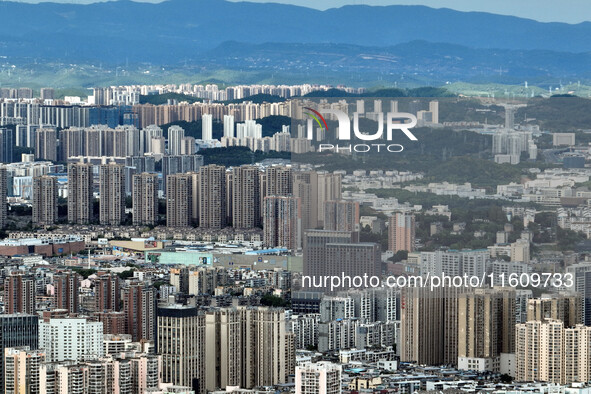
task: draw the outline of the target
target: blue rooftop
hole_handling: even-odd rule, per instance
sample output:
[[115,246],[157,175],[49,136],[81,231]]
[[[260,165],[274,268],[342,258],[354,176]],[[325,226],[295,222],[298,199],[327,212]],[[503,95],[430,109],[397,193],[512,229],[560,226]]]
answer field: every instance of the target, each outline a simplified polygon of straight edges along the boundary
[[272,249],[266,249],[262,250],[250,251],[246,252],[245,255],[261,255],[272,254],[288,252],[288,249],[284,248],[274,248]]

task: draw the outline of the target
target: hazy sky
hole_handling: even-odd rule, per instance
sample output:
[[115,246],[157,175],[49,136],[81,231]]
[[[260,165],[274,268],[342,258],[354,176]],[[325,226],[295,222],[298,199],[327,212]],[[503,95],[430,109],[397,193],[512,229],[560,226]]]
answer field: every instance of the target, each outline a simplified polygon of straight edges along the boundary
[[[463,11],[482,11],[524,17],[546,22],[553,21],[572,23],[577,23],[591,20],[591,2],[587,0],[252,0],[250,1],[287,3],[322,9],[342,6],[349,4],[384,5],[402,4],[423,5],[438,8],[446,7]],[[52,0],[67,3],[86,3],[93,2],[93,0]],[[44,0],[24,0],[31,2],[46,1]],[[160,0],[143,0],[157,3]]]
[[272,0],[252,0],[262,2],[277,2],[295,4],[322,9],[341,6],[349,4],[384,5],[402,4],[409,5],[425,5],[436,8],[450,8],[463,11],[480,11],[524,17],[541,21],[555,21],[571,23],[577,23],[591,20],[591,2],[587,0],[464,0]]

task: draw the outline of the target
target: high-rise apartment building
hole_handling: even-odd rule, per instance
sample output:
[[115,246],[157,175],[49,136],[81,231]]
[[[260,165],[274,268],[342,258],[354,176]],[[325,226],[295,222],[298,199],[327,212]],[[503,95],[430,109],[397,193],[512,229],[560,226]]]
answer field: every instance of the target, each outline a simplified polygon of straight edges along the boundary
[[198,205],[199,217],[199,227],[205,228],[220,229],[226,226],[227,213],[226,210],[226,167],[212,164],[200,168],[199,171]]
[[136,173],[139,174],[146,172],[149,173],[155,173],[155,165],[156,161],[154,156],[130,156],[125,158],[125,167],[133,167],[136,169]]
[[140,151],[143,153],[148,153],[153,152],[152,147],[152,140],[155,138],[163,138],[163,130],[159,127],[155,125],[151,125],[144,128],[140,131]]
[[538,298],[529,299],[527,303],[527,322],[532,320],[541,321],[545,319],[549,319],[562,321],[565,327],[572,327],[583,323],[583,314],[581,313],[583,309],[583,301],[581,295],[576,293],[569,294],[545,294]]
[[48,393],[52,392],[56,394],[85,394],[88,390],[90,370],[88,366],[76,363],[44,363],[41,368],[41,388],[43,393]]
[[441,275],[444,273],[448,275],[463,275],[464,273],[480,277],[487,272],[487,266],[490,260],[490,255],[488,249],[478,249],[474,250],[465,249],[461,250],[440,250],[429,252],[421,252],[419,263],[420,273],[425,276],[428,272],[432,275]]
[[105,335],[109,334],[113,335],[124,334],[126,333],[126,316],[124,312],[119,312],[109,310],[105,311],[94,312],[92,315],[95,319],[103,324],[103,334]]
[[[566,268],[566,272],[572,274],[573,282],[573,286],[568,290],[579,293],[582,297],[583,307],[583,323],[587,326],[591,326],[591,264],[587,263],[579,263],[571,265]],[[0,171],[0,178],[1,176],[1,169]]]
[[160,377],[161,365],[161,356],[151,355],[142,355],[130,359],[131,363],[132,385],[132,393],[143,393],[150,389],[157,389],[161,381]]
[[133,215],[133,225],[148,225],[152,226],[157,224],[158,218],[158,175],[155,174],[144,173],[133,175],[133,189],[132,193]]
[[428,286],[424,287],[405,287],[401,292],[400,361],[431,365],[456,364],[458,360],[458,302],[459,294],[465,292],[466,288],[436,288],[432,290]]
[[52,176],[45,175],[43,176],[33,178],[33,193],[32,222],[38,225],[50,225],[56,223],[58,219],[58,192],[57,179]]
[[327,201],[337,201],[341,199],[341,175],[326,172],[306,171],[298,171],[293,173],[293,194],[302,199],[302,204],[303,210],[302,214],[303,230],[315,229],[322,225],[324,218],[324,203]]
[[356,333],[360,324],[357,319],[347,319],[343,320],[336,320],[328,322],[322,322],[318,324],[318,350],[321,352],[326,352],[344,349],[350,349],[357,346],[356,341],[357,337]]
[[30,88],[18,88],[17,91],[17,98],[30,99],[34,98],[33,97],[33,90]]
[[36,131],[35,158],[38,159],[56,162],[57,160],[57,130],[54,128],[41,128]]
[[185,294],[189,294],[189,271],[188,267],[182,267],[178,268],[170,268],[170,284],[174,287],[177,292]]
[[353,298],[349,296],[323,296],[322,300],[320,303],[320,322],[327,322],[342,319],[350,319],[355,317],[355,302]]
[[174,125],[168,128],[168,155],[181,155],[182,140],[185,136],[185,131],[179,126]]
[[13,153],[16,140],[15,131],[11,128],[0,128],[0,163],[12,163],[13,159]]
[[203,114],[202,117],[202,140],[207,141],[209,141],[213,139],[213,123],[212,125],[213,118],[211,114]]
[[437,124],[439,123],[439,102],[435,100],[429,102],[429,112],[431,112],[432,116],[432,123]]
[[302,315],[293,315],[287,322],[289,332],[293,333],[294,339],[294,345],[296,349],[304,349],[310,346],[316,346],[318,343],[318,316],[315,314],[306,314]]
[[243,363],[247,356],[243,344],[244,311],[234,308],[223,308],[207,311],[205,317],[206,322],[205,337],[209,339],[205,342],[206,365],[205,387],[209,391],[213,391],[219,388],[230,386],[241,386],[245,378],[243,368]]
[[[28,143],[27,136],[28,138],[27,126],[25,125],[16,125],[15,128],[15,147],[27,147],[27,141]],[[34,158],[34,153],[33,156]]]
[[52,318],[39,322],[39,347],[45,350],[47,362],[60,362],[68,360],[77,361],[92,360],[103,356],[103,324],[100,322],[94,322],[90,321],[85,318]]
[[158,308],[157,319],[156,353],[162,356],[162,380],[177,385],[191,387],[196,393],[205,394],[205,367],[206,363],[205,344],[205,315],[197,308],[174,305],[169,307]]
[[518,239],[517,241],[511,244],[510,255],[511,261],[518,262],[522,262],[529,263],[530,259],[530,244],[528,240],[522,239]]
[[161,161],[162,165],[162,190],[166,195],[167,187],[167,176],[179,173],[197,172],[204,162],[204,157],[201,155],[178,155],[176,156],[164,156]]
[[268,167],[262,175],[261,190],[263,194],[263,198],[269,196],[288,196],[293,194],[293,172],[291,167],[287,166],[277,166]]
[[87,393],[110,393],[117,394],[130,393],[133,385],[132,380],[131,361],[125,357],[120,359],[109,357],[83,362],[81,366],[88,369],[88,378],[86,382]]
[[53,88],[41,88],[40,91],[40,95],[39,97],[43,100],[53,100],[55,95],[55,92]]
[[232,200],[232,224],[234,228],[243,228],[248,229],[260,226],[261,222],[260,181],[260,172],[257,166],[247,165],[233,168],[232,173],[232,186],[231,190]]
[[[319,278],[323,276],[339,274],[346,271],[342,270],[336,271],[329,269],[327,265],[327,261],[328,245],[336,245],[331,250],[334,257],[338,251],[338,245],[345,245],[356,244],[358,241],[358,234],[352,232],[320,230],[312,230],[305,232],[303,246],[303,272],[304,276],[315,278]],[[330,263],[332,269],[339,262]]]
[[342,176],[338,174],[326,172],[318,172],[318,181],[317,216],[318,224],[322,226],[324,219],[324,209],[326,201],[339,201],[342,197]]
[[211,267],[196,267],[190,270],[189,270],[187,279],[188,285],[187,293],[196,295],[209,294],[214,294],[218,281],[223,281],[223,279],[218,277],[219,270]]
[[295,368],[295,390],[296,394],[338,394],[342,393],[341,384],[342,367],[340,365],[327,362],[321,362],[317,363],[306,363]]
[[53,278],[55,305],[56,309],[61,309],[66,310],[71,314],[79,313],[79,297],[78,293],[80,285],[80,277],[78,273],[72,272],[63,272],[53,276]]
[[401,212],[398,212],[389,218],[389,233],[388,246],[390,251],[395,252],[403,250],[410,252],[415,251],[415,218],[413,214]]
[[359,231],[359,212],[360,208],[358,202],[350,201],[326,201],[324,204],[324,219],[323,224],[325,230],[340,231]]
[[100,223],[103,225],[120,225],[125,219],[125,183],[124,166],[113,162],[106,164],[102,164],[99,169],[100,179],[99,178],[100,192]]
[[31,349],[27,346],[20,347],[6,348],[3,355],[5,368],[5,393],[18,394],[41,394],[41,368],[42,364],[45,360],[45,355],[42,351]]
[[162,355],[163,367],[163,380],[191,387],[197,392],[212,391],[228,385],[234,385],[249,389],[261,386],[270,386],[286,382],[289,375],[293,374],[295,366],[295,351],[292,333],[286,332],[285,311],[281,309],[262,307],[247,307],[212,309],[202,313],[196,308],[176,305],[158,309],[158,321],[157,352]]
[[83,152],[85,152],[86,156],[103,156],[106,149],[103,146],[103,129],[99,127],[92,127],[90,128],[85,128],[84,131]]
[[587,382],[591,377],[591,353],[588,349],[591,345],[591,327],[580,325],[570,328],[565,328],[562,321],[549,319],[542,321],[529,321],[525,323],[516,325],[515,368],[515,381],[540,381],[556,383],[564,385],[576,382]]
[[242,367],[245,378],[242,387],[251,388],[262,386],[270,386],[287,382],[287,377],[293,373],[295,368],[295,350],[293,346],[293,335],[286,332],[285,311],[281,309],[262,307],[246,308],[244,333],[246,338],[244,345],[245,362]]
[[192,218],[193,216],[191,211],[193,206],[192,199],[192,193],[193,189],[192,184],[193,178],[192,174],[188,173],[186,174],[179,174],[169,175],[167,178],[166,205],[166,213],[167,227],[186,227],[191,225]]
[[88,224],[92,219],[93,185],[93,180],[92,165],[85,163],[74,163],[68,165],[68,222],[78,224]]
[[235,134],[235,120],[233,115],[224,115],[223,120],[223,136],[227,138],[234,138]]
[[195,138],[193,137],[183,137],[181,141],[181,155],[194,155],[196,151]]
[[156,292],[153,287],[141,284],[135,283],[123,289],[123,311],[125,315],[126,325],[126,333],[131,335],[134,342],[145,340],[145,341],[154,340],[155,326]]
[[263,229],[264,235],[263,242],[265,246],[271,248],[280,247],[295,251],[301,249],[302,242],[301,215],[301,202],[299,198],[291,196],[272,195],[264,198],[263,211]]
[[[366,242],[362,243],[337,243],[327,243],[325,247],[324,256],[324,264],[323,268],[325,273],[329,273],[340,276],[344,275],[351,278],[356,277],[380,277],[382,273],[381,260],[381,253],[380,246],[375,243]],[[343,288],[361,287],[358,284],[350,283],[340,283]]]
[[187,267],[180,268],[170,268],[170,284],[175,287],[176,291],[181,293],[194,295],[213,294],[217,285],[218,280],[217,276],[218,272],[215,268],[207,267],[191,267],[191,270]]
[[29,347],[29,349],[39,349],[39,319],[37,315],[17,314],[2,314],[0,317],[0,352],[3,356],[0,361],[1,362],[0,377],[0,392],[5,392],[5,348]]
[[5,313],[11,314],[18,313],[34,314],[36,310],[35,283],[35,279],[32,275],[28,275],[20,272],[16,272],[7,276],[4,281],[4,292],[3,297],[5,309]]
[[151,150],[148,152],[157,155],[165,155],[166,153],[166,139],[163,137],[155,137],[151,139],[151,144],[150,142]]
[[0,163],[0,230],[6,226],[7,214],[7,171],[5,167]]
[[63,161],[67,161],[70,157],[77,156],[83,156],[85,152],[84,151],[84,137],[85,133],[83,128],[69,128],[60,131],[60,139],[59,143],[60,147],[60,159]]
[[471,292],[460,294],[458,300],[458,366],[462,369],[470,369],[469,365],[479,359],[487,359],[491,366],[502,353],[513,353],[515,345],[514,337],[515,333],[515,294],[513,290],[487,289],[476,289]]
[[120,311],[120,289],[119,276],[112,274],[104,274],[95,279],[95,311],[99,312],[108,310],[115,311]]
[[302,210],[302,231],[318,228],[318,174],[313,171],[298,171],[293,174],[293,195],[300,198]]

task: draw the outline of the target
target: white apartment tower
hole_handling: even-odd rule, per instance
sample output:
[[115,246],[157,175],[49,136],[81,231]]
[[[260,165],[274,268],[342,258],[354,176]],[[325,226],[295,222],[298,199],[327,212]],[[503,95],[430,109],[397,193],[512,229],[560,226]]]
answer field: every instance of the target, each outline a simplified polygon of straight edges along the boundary
[[84,318],[52,318],[45,321],[39,321],[39,348],[44,349],[46,354],[46,361],[51,362],[59,362],[68,360],[79,361],[90,360],[103,356],[103,322],[91,322]]
[[235,134],[235,120],[233,115],[224,115],[223,120],[223,131],[224,137],[230,138],[234,138]]
[[174,126],[169,127],[168,132],[168,151],[169,155],[181,155],[182,140],[185,136],[185,131],[179,126],[174,125]]
[[341,387],[341,382],[342,366],[326,362],[320,362],[318,363],[307,363],[301,366],[297,366],[295,372],[295,390],[296,394],[339,394],[342,392]]
[[212,124],[213,118],[211,114],[203,114],[202,117],[202,140],[207,141],[211,141],[213,138],[213,126]]

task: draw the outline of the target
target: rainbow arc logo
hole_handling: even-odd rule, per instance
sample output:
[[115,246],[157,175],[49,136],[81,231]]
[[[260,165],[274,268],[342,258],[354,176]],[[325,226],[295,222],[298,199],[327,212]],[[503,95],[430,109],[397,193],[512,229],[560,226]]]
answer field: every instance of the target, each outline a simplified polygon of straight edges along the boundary
[[321,129],[322,129],[324,124],[324,130],[328,131],[328,129],[326,121],[324,117],[317,111],[313,109],[308,107],[304,107],[305,110],[311,111],[311,114],[310,112],[304,113],[307,115],[313,118]]

